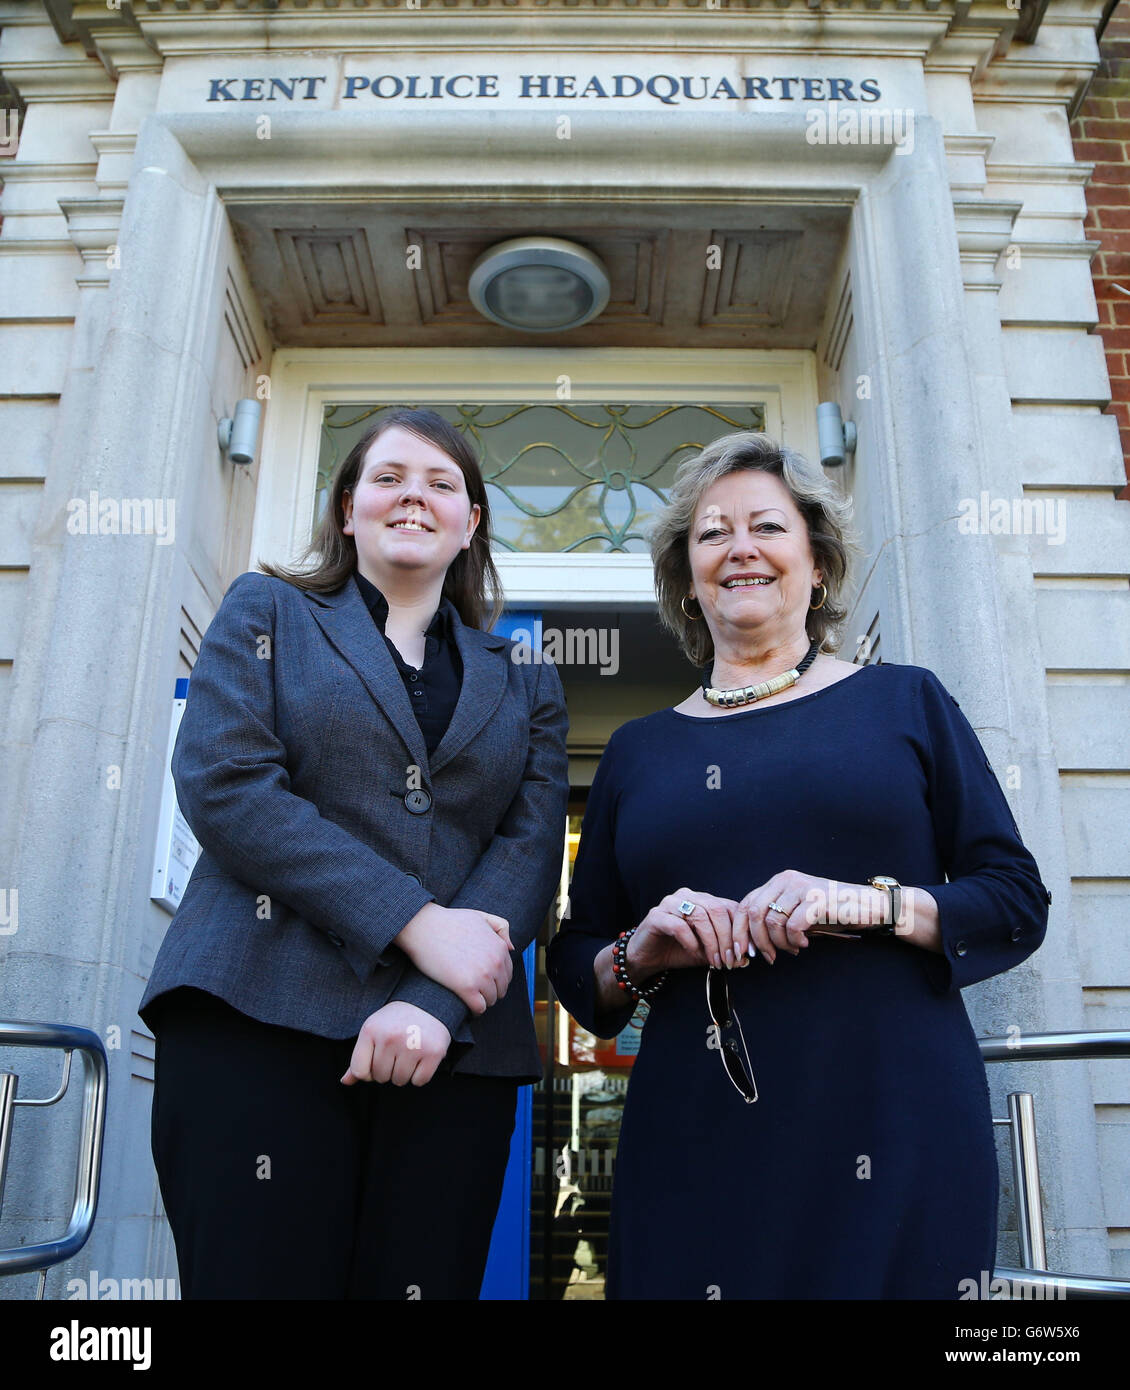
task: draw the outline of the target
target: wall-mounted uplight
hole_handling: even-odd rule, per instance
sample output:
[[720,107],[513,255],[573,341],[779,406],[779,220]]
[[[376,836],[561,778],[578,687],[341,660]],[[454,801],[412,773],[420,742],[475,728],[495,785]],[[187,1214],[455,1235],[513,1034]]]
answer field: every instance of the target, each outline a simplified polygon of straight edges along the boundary
[[261,404],[258,400],[248,398],[238,401],[235,407],[234,418],[226,417],[219,421],[218,432],[220,447],[235,464],[248,465],[253,462],[258,433]]
[[851,421],[844,423],[839,405],[834,402],[824,402],[817,405],[818,438],[821,464],[825,467],[838,467],[844,464],[848,455],[854,454],[857,440],[856,425]]
[[597,317],[607,305],[610,293],[610,281],[602,261],[584,247],[562,239],[538,236],[517,238],[497,244],[480,255],[472,267],[468,285],[471,302],[480,313],[497,324],[527,332],[564,331],[581,325]]

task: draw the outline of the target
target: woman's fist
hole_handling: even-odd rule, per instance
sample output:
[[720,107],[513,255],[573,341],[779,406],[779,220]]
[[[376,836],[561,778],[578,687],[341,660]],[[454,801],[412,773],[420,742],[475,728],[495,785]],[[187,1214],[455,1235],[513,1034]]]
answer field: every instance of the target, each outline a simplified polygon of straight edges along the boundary
[[353,1051],[349,1068],[340,1080],[346,1086],[361,1081],[390,1082],[399,1086],[407,1084],[422,1086],[432,1079],[449,1048],[451,1036],[445,1025],[428,1013],[407,1002],[394,1001],[377,1010],[363,1024]]

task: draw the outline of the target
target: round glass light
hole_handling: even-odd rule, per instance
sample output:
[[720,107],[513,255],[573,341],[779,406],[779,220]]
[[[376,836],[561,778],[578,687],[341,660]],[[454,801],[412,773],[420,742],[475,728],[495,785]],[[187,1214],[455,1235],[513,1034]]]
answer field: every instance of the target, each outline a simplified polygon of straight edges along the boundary
[[590,321],[602,312],[609,300],[610,282],[602,261],[586,248],[561,239],[545,237],[523,237],[500,243],[481,254],[472,267],[468,286],[470,299],[477,310],[495,323],[528,332],[564,331]]

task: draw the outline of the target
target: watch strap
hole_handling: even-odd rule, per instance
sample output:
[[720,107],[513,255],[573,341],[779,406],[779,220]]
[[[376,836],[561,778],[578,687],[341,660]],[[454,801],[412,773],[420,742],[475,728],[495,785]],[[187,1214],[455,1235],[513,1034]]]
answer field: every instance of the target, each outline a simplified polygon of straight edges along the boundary
[[896,935],[896,927],[901,911],[902,886],[896,883],[888,883],[870,877],[868,881],[870,885],[884,892],[888,900],[890,921],[872,926],[866,930],[869,935],[892,936]]

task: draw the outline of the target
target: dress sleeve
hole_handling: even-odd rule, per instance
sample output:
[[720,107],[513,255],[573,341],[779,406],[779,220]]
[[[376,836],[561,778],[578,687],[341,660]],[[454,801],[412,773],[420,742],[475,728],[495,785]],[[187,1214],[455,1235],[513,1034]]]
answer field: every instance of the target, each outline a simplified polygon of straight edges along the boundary
[[596,955],[636,921],[616,863],[615,846],[619,750],[615,733],[606,747],[590,788],[571,882],[566,913],[547,951],[547,973],[561,1002],[580,1025],[600,1037],[613,1037],[628,1024],[636,1005],[627,997],[623,1008],[597,1012],[593,965]]
[[935,988],[940,992],[959,989],[1012,968],[1033,953],[1044,940],[1051,897],[1041,879],[1035,860],[1021,840],[1015,820],[977,736],[956,701],[932,672],[926,671],[920,692],[929,755],[926,773],[938,855],[948,881],[937,885],[923,885],[937,901],[943,954],[927,956]]

